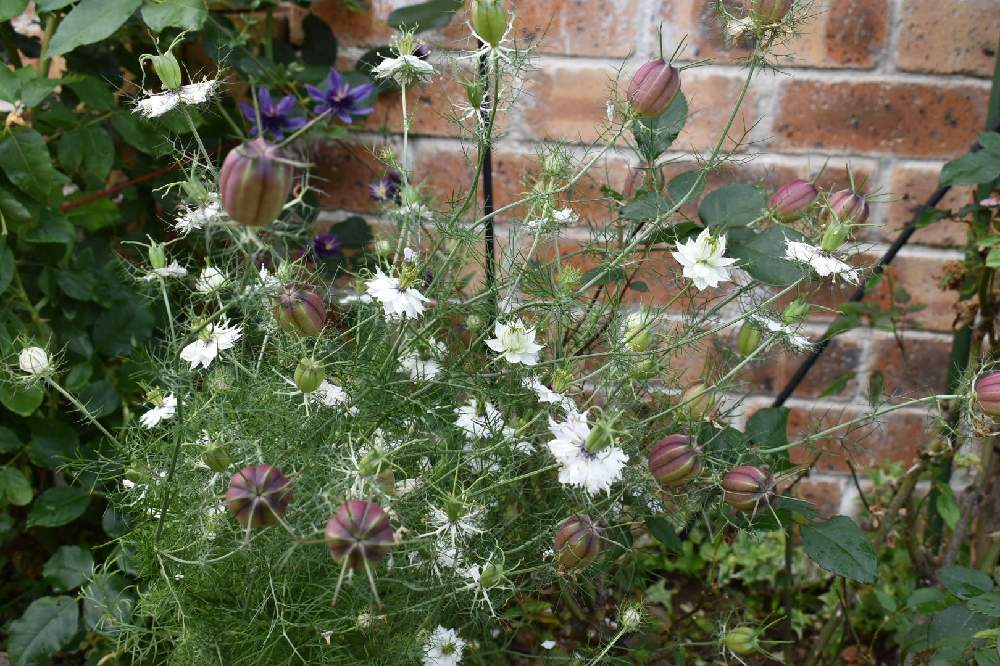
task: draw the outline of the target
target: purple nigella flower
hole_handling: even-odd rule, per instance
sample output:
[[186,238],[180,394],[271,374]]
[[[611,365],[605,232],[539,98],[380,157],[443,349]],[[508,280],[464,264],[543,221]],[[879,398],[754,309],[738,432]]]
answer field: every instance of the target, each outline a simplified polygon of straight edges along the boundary
[[369,184],[369,193],[371,198],[376,201],[383,202],[393,201],[399,192],[399,187],[401,183],[400,175],[395,171],[391,171],[382,178],[374,181]]
[[425,44],[420,44],[413,50],[412,55],[413,55],[422,60],[426,60],[430,55],[430,48]]
[[340,75],[335,69],[331,69],[326,81],[325,90],[306,84],[305,88],[310,96],[319,103],[314,109],[314,113],[318,115],[328,111],[346,124],[352,123],[352,116],[362,116],[370,114],[373,110],[370,106],[360,106],[363,100],[374,91],[375,86],[369,83],[352,88],[349,83],[343,81]]
[[337,237],[330,233],[323,233],[315,236],[313,240],[313,249],[318,258],[325,258],[333,255],[339,252],[341,247],[341,243]]
[[262,131],[268,133],[274,138],[279,140],[284,138],[285,132],[293,132],[301,128],[307,122],[305,117],[292,117],[292,113],[297,110],[297,98],[291,95],[285,96],[275,104],[272,99],[269,89],[260,87],[257,92],[258,109],[260,115],[258,127],[257,120],[257,115],[253,106],[245,102],[240,102],[239,105],[243,114],[247,120],[254,124],[251,130],[252,136],[258,136]]

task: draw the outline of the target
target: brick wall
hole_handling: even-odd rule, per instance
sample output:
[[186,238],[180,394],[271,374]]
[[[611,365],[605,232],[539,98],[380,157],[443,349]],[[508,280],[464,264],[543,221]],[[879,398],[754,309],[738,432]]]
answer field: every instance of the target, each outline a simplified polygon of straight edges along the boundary
[[[736,129],[748,128],[754,161],[719,176],[719,181],[748,181],[773,186],[792,177],[815,175],[826,165],[820,184],[844,187],[847,163],[877,198],[865,250],[876,258],[935,186],[942,163],[963,153],[983,128],[1000,21],[999,0],[816,0],[801,35],[780,49],[783,72],[763,75],[754,84]],[[713,13],[714,0],[516,0],[516,37],[523,44],[537,44],[537,70],[528,77],[526,94],[504,120],[505,137],[495,152],[498,205],[515,199],[538,142],[557,139],[584,148],[602,122],[610,82],[627,57],[626,74],[656,51],[656,26],[662,21],[668,49],[687,35],[686,60],[709,58],[713,64],[685,72],[682,84],[692,112],[671,156],[683,158],[711,148],[741,84],[740,48],[726,48]],[[964,232],[960,224],[944,222],[918,232],[896,259],[884,284],[870,299],[888,305],[894,287],[904,287],[924,310],[914,317],[920,328],[896,335],[864,328],[839,337],[788,405],[793,408],[791,430],[796,432],[864,413],[870,374],[884,372],[887,391],[910,395],[943,390],[953,317],[954,296],[937,288],[944,264],[959,258]],[[851,509],[855,496],[845,474],[849,458],[860,468],[882,461],[909,462],[925,434],[926,416],[918,411],[893,413],[881,427],[851,434],[846,450],[840,441],[824,443],[816,473],[802,486],[802,494],[830,511]],[[464,93],[441,79],[416,92],[410,100],[414,111],[413,171],[445,196],[469,181],[461,143],[445,115]],[[337,220],[350,212],[373,213],[364,188],[379,169],[365,148],[385,140],[377,131],[401,124],[397,95],[382,97],[355,146],[332,146],[323,155],[321,170],[335,184],[326,200],[326,219]],[[392,35],[383,20],[402,0],[370,0],[371,11],[361,14],[341,10],[339,0],[320,0],[315,7],[333,25],[349,62],[370,46],[384,44]],[[766,405],[795,369],[797,358],[783,355],[745,375],[752,395],[745,405],[748,412]],[[443,31],[426,36],[439,51],[464,45],[465,25],[458,19]],[[620,188],[627,172],[626,156],[612,156],[597,170]],[[857,373],[842,393],[819,398],[825,386],[845,370]],[[968,200],[969,191],[953,191],[944,204],[955,206]],[[824,317],[819,314],[807,329],[816,337],[825,329]],[[833,307],[847,295],[833,290],[824,297]],[[581,197],[597,196],[597,180],[585,185]]]

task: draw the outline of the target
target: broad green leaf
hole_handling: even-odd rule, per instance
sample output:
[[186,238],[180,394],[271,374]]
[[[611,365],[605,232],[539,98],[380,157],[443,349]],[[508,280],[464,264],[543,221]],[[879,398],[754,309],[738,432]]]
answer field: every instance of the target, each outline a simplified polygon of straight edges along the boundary
[[54,168],[47,148],[41,135],[33,129],[23,128],[13,128],[9,135],[0,141],[0,167],[12,183],[19,189],[41,203],[53,204],[52,196],[61,185],[61,180]]
[[995,247],[990,250],[987,256],[985,262],[986,266],[990,268],[1000,268],[1000,247]]
[[29,527],[39,526],[44,527],[57,527],[71,522],[83,514],[89,504],[90,498],[89,494],[82,489],[74,486],[60,486],[47,489],[37,498],[29,511],[27,523]]
[[676,553],[681,551],[682,546],[682,542],[673,526],[667,519],[657,516],[646,517],[645,523],[650,533],[661,543],[669,548],[669,550]]
[[136,300],[115,302],[114,307],[101,313],[93,325],[92,335],[99,351],[108,357],[127,356],[136,347],[152,336],[154,320],[153,314],[148,303]]
[[115,412],[122,403],[114,386],[108,380],[100,380],[87,386],[81,390],[78,397],[93,417],[98,418]]
[[61,80],[71,88],[76,95],[91,109],[101,111],[108,111],[114,108],[114,96],[107,84],[93,76],[74,75]]
[[994,132],[988,132],[980,135],[978,142],[982,145],[984,150],[994,154],[1000,156],[1000,133]]
[[11,623],[10,628],[8,648],[12,666],[44,666],[50,663],[53,657],[61,650],[67,647],[78,630],[79,618],[78,604],[73,598],[65,596],[43,597],[32,602],[21,617]]
[[23,443],[14,431],[6,427],[0,426],[0,454],[11,453],[18,450],[23,447]]
[[28,0],[0,0],[0,21],[6,21],[21,14],[26,8]]
[[18,228],[29,224],[33,222],[34,216],[30,210],[25,206],[15,194],[4,188],[0,188],[0,215],[5,226],[12,232],[17,233]]
[[856,373],[850,371],[846,371],[841,373],[830,382],[822,391],[819,397],[827,397],[839,394],[844,391],[850,381],[854,378]]
[[0,467],[0,497],[5,497],[7,502],[16,506],[24,506],[30,503],[33,496],[33,491],[30,481],[19,469],[12,467]]
[[633,126],[633,134],[640,152],[648,163],[652,163],[671,146],[684,127],[688,113],[688,107],[685,95],[681,91],[664,114],[656,118],[640,118]]
[[993,580],[987,574],[977,570],[962,566],[951,566],[940,569],[939,580],[946,589],[959,598],[965,599],[993,591],[994,587]]
[[463,0],[431,0],[419,4],[398,8],[391,12],[387,18],[387,24],[396,29],[406,26],[417,31],[424,31],[442,28],[448,25],[453,15],[463,4]]
[[867,536],[854,522],[851,518],[844,516],[835,516],[825,521],[801,527],[801,535],[805,551],[814,562],[827,571],[864,583],[873,583],[877,578],[877,562],[874,550]]
[[9,410],[21,416],[30,416],[41,404],[44,397],[44,391],[39,383],[29,386],[7,382],[0,385],[0,403]]
[[335,65],[338,51],[338,45],[336,37],[328,23],[311,12],[302,22],[304,37],[302,49],[302,60],[308,65],[319,66],[330,68]]
[[977,632],[990,627],[992,623],[988,617],[971,612],[963,605],[955,605],[934,614],[927,625],[927,642],[930,647],[938,647],[952,643],[960,643],[961,647],[966,646]]
[[[699,208],[698,213],[701,220],[707,225],[714,228],[724,230],[728,228],[745,226],[761,217],[767,207],[767,194],[762,188],[748,184],[735,184],[718,188],[706,195]],[[779,257],[784,255],[783,247]]]
[[0,295],[4,292],[12,282],[15,266],[15,257],[10,249],[0,242]]
[[122,209],[109,198],[101,198],[67,211],[66,216],[73,226],[89,231],[96,231],[117,224],[121,219]]
[[92,577],[94,569],[94,561],[90,552],[86,549],[73,545],[62,545],[44,565],[42,572],[45,579],[57,592],[65,592],[79,587]]
[[13,103],[20,99],[21,82],[8,67],[0,68],[0,100]]
[[34,243],[69,244],[75,240],[75,231],[67,216],[53,208],[44,208],[41,212],[38,224],[28,229],[20,235],[23,240]]
[[208,16],[208,12],[205,0],[145,0],[141,13],[143,20],[152,31],[159,32],[169,27],[174,27],[186,30],[195,31],[200,30]]
[[759,410],[753,414],[747,423],[747,434],[753,443],[759,446],[768,448],[786,445],[788,441],[787,436],[787,423],[790,409],[781,407],[767,408]]
[[957,185],[975,185],[993,182],[1000,174],[1000,155],[986,150],[982,150],[975,153],[970,153],[945,164],[941,171],[940,186]]
[[61,55],[81,46],[101,41],[111,36],[140,6],[142,0],[81,0],[62,20],[49,45],[49,57]]
[[122,576],[115,574],[103,574],[96,577],[83,591],[84,603],[84,620],[87,627],[107,634],[114,634],[131,615],[135,604],[134,594],[128,589],[126,580]]
[[23,83],[20,92],[20,99],[23,106],[30,109],[39,105],[60,85],[60,81],[56,79],[44,78],[34,78]]
[[73,427],[61,421],[55,420],[44,420],[39,418],[31,420],[31,439],[29,447],[29,455],[33,463],[55,470],[62,466],[73,456],[79,445],[79,440],[77,432]]
[[966,606],[974,612],[996,618],[1000,618],[1000,591],[993,591],[972,598],[967,601]]
[[705,182],[699,171],[688,171],[680,174],[671,179],[667,186],[667,195],[673,202],[677,202],[681,200],[694,188],[695,188],[687,202],[694,202],[701,194],[704,189]]
[[935,502],[935,509],[949,530],[954,530],[959,520],[961,511],[954,493],[948,484],[941,482],[936,482],[935,486],[938,492]]
[[66,171],[79,172],[94,186],[101,184],[109,173],[114,161],[114,143],[107,131],[100,127],[90,126],[67,132],[60,138],[58,145],[58,157],[60,163]]
[[937,611],[947,607],[949,603],[949,599],[945,593],[938,588],[930,587],[925,588],[918,588],[909,596],[906,602],[906,606],[920,613],[928,613]]
[[63,293],[72,299],[83,301],[95,300],[96,296],[95,291],[98,285],[96,276],[92,272],[67,270],[60,270],[56,272],[56,281]]
[[634,221],[655,220],[666,214],[673,206],[670,200],[656,192],[644,192],[623,207],[620,212],[623,218]]
[[60,9],[76,2],[76,0],[36,0],[36,6],[39,12],[48,12]]
[[778,285],[788,285],[802,278],[805,270],[796,263],[783,259],[786,237],[793,240],[801,240],[801,235],[790,229],[772,226],[757,234],[746,228],[732,229],[728,234],[727,256],[740,259],[739,267],[745,270],[758,280],[767,284]]
[[156,156],[166,154],[170,149],[169,143],[150,125],[142,122],[133,114],[127,111],[121,110],[114,112],[111,117],[111,125],[126,143],[144,153]]

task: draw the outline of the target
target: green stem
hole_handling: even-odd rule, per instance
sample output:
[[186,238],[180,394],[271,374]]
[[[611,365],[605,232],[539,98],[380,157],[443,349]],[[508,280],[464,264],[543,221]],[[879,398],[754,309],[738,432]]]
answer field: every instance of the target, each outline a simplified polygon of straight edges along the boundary
[[75,396],[71,394],[52,378],[47,378],[47,383],[59,392],[65,398],[93,425],[103,434],[114,443],[117,448],[121,449],[122,446],[115,436],[108,431]]
[[43,34],[41,40],[40,52],[37,69],[39,76],[47,77],[49,68],[50,59],[48,56],[48,50],[50,41],[59,23],[58,15],[55,13],[50,13],[47,18]]

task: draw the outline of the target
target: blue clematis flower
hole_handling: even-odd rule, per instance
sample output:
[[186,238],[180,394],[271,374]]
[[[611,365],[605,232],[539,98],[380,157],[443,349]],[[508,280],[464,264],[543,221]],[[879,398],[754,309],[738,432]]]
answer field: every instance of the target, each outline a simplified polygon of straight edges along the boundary
[[310,97],[319,102],[314,108],[314,113],[318,115],[328,111],[345,124],[352,124],[352,116],[364,116],[369,114],[374,110],[369,106],[362,106],[362,101],[374,91],[375,86],[369,83],[358,86],[352,88],[340,75],[335,69],[331,69],[326,81],[325,89],[321,89],[306,83],[305,87]]
[[285,96],[278,103],[273,102],[269,88],[258,88],[257,96],[259,115],[259,127],[257,123],[257,116],[253,106],[245,102],[239,104],[243,115],[254,125],[251,130],[252,136],[258,136],[262,131],[279,140],[284,138],[286,132],[294,132],[306,124],[306,118],[291,115],[297,111],[297,98],[291,95]]

